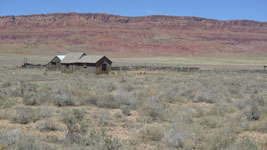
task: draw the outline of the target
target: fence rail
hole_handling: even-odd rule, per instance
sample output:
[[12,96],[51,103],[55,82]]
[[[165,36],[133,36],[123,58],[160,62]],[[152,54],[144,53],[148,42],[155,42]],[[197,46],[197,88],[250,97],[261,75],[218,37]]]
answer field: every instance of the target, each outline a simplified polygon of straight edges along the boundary
[[143,66],[137,65],[139,66],[114,66],[113,65],[112,70],[118,71],[122,70],[120,71],[138,70],[142,70],[142,69],[154,71],[156,70],[169,71],[198,71],[201,69],[197,67],[181,67],[165,66]]
[[46,67],[46,65],[36,64],[25,63],[20,67],[25,68],[42,68]]

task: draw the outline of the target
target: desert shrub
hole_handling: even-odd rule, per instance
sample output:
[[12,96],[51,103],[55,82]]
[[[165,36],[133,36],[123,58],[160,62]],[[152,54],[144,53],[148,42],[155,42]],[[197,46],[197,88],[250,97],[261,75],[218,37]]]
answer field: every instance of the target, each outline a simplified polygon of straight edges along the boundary
[[96,94],[89,93],[84,99],[84,103],[86,104],[90,104],[97,105],[98,97]]
[[162,137],[163,139],[163,133],[164,135],[163,129],[160,127],[146,127],[142,129],[141,128],[140,134],[141,132],[141,136],[143,139],[147,139],[155,141],[161,141]]
[[112,94],[107,94],[103,96],[97,101],[97,106],[101,107],[102,108],[114,108],[112,109],[118,108],[120,107],[120,103],[116,100]]
[[15,105],[16,103],[16,101],[13,97],[6,93],[6,91],[0,89],[0,107],[3,106],[5,108],[9,108]]
[[212,103],[216,103],[222,100],[222,96],[223,90],[222,92],[223,87],[217,78],[212,75],[213,76],[207,77],[203,77],[203,78],[200,83],[196,83],[195,88],[197,88],[196,92],[193,99],[193,102],[201,102]]
[[86,100],[87,95],[84,95],[85,91],[84,87],[81,87],[81,85],[77,85],[78,82],[76,82],[72,81],[70,84],[69,81],[65,83],[63,83],[59,82],[59,83],[48,85],[43,85],[40,89],[38,93],[36,93],[36,98],[40,104],[51,104],[59,107],[72,106],[74,105],[75,106],[83,104],[85,104],[85,99],[83,102],[82,99],[84,96]]
[[13,122],[22,124],[26,124],[32,122],[34,122],[41,119],[51,117],[53,113],[53,110],[49,107],[40,107],[36,109],[33,109],[29,107],[17,107],[16,110],[16,112],[12,118]]
[[217,101],[217,95],[216,97],[215,93],[209,92],[211,93],[203,92],[199,92],[203,94],[198,94],[197,96],[193,98],[193,102],[200,102],[213,103]]
[[114,95],[114,99],[118,102],[120,106],[126,106],[130,109],[135,109],[139,106],[140,102],[138,99],[137,99],[131,94],[127,92],[121,92],[118,94]]
[[90,130],[86,137],[84,139],[82,143],[83,145],[87,147],[91,150],[120,150],[122,148],[122,144],[121,144],[119,139],[117,138],[115,138],[105,133],[105,131],[103,129],[99,131],[93,129],[91,130]]
[[121,112],[116,112],[114,115],[115,118],[120,119],[122,117]]
[[110,119],[111,121],[110,113],[107,111],[102,111],[98,113],[96,113],[94,114],[94,118],[97,119],[98,124],[102,126],[112,125],[111,124]]
[[41,146],[40,145],[36,140],[35,138],[30,136],[20,135],[18,140],[16,142],[15,146],[15,150],[41,150]]
[[134,90],[134,86],[131,84],[127,83],[123,85],[123,89],[128,92],[130,92]]
[[39,150],[41,149],[40,145],[36,140],[34,137],[21,133],[20,131],[16,129],[16,130],[7,131],[3,132],[1,132],[0,137],[0,143],[3,143],[7,149],[22,150]]
[[172,147],[178,148],[180,147],[181,149],[184,145],[184,143],[187,137],[188,136],[186,132],[181,129],[180,129],[173,127],[171,128],[164,133],[163,141],[168,145]]
[[255,106],[256,105],[264,106],[266,102],[265,101],[262,93],[259,93],[257,90],[255,91],[251,94],[250,98]]
[[[125,83],[126,82],[125,77],[124,75],[120,75],[119,78],[119,83]],[[120,73],[122,72],[117,72]]]
[[11,87],[7,88],[6,91],[9,96],[16,97],[23,97],[22,92],[21,94],[22,91],[19,83],[13,83]]
[[130,108],[124,105],[119,108],[121,109],[123,114],[127,116],[130,116],[131,115]]
[[23,103],[26,105],[38,105],[39,104],[39,100],[37,99],[35,94],[32,92],[28,92],[30,93],[25,94],[23,99]]
[[265,120],[267,119],[260,121],[256,127],[255,126],[255,130],[262,132],[267,133],[267,120]]
[[6,97],[1,101],[0,99],[0,106],[3,106],[3,108],[10,108],[16,105],[17,102],[16,101],[13,97]]
[[0,143],[1,143],[6,147],[10,147],[14,145],[19,138],[20,134],[20,131],[17,129],[9,131],[4,131],[0,132]]
[[8,81],[4,81],[6,82],[3,82],[1,86],[4,88],[7,88],[11,86],[12,84],[12,83]]
[[82,110],[74,109],[70,111],[64,111],[62,114],[63,122],[69,127],[73,126],[74,124],[79,122],[82,121],[84,113]]
[[209,116],[205,117],[200,118],[199,122],[201,124],[199,125],[205,126],[209,128],[220,128],[222,124],[222,122],[220,120],[221,118],[217,116]]
[[42,123],[37,125],[37,128],[41,131],[56,131],[57,129],[56,123],[52,120],[44,120],[46,121]]
[[36,113],[37,111],[38,113],[39,118],[48,118],[53,116],[55,112],[53,111],[55,111],[53,107],[49,106],[40,106],[36,109]]
[[162,91],[160,94],[160,99],[162,99],[167,102],[169,103],[173,103],[178,102],[180,97],[181,97],[178,92],[179,90],[177,88],[177,86],[173,88],[167,88],[163,90]]
[[0,105],[1,107],[4,103],[5,101],[5,96],[1,90],[0,91]]
[[23,80],[20,84],[21,94],[22,96],[26,95],[31,92],[32,92],[36,93],[37,91],[38,84],[37,86],[37,84],[33,84],[29,82],[25,82]]
[[86,132],[87,128],[86,124],[85,124],[83,119],[84,115],[84,111],[82,110],[74,109],[70,111],[64,111],[62,114],[63,122],[67,125],[68,131],[67,136],[66,136],[69,141],[74,142],[79,142],[81,140],[82,136],[81,134],[85,132]]
[[215,102],[215,107],[214,107],[216,114],[221,115],[223,115],[229,113],[234,113],[236,110],[234,106],[233,107],[233,103],[229,103],[225,100],[222,100],[220,101],[216,103]]
[[239,99],[235,101],[234,100],[234,105],[237,109],[241,110],[245,108],[250,102],[249,103],[249,99]]
[[154,121],[165,121],[168,117],[169,114],[168,109],[168,105],[159,101],[160,100],[154,100],[158,98],[153,98],[149,100],[147,101],[149,102],[145,102],[142,107],[141,105],[140,112],[142,114],[138,115],[141,117],[139,119],[144,122],[148,122],[147,123]]
[[76,97],[75,97],[71,95],[71,91],[58,91],[56,95],[53,100],[54,105],[61,107],[67,106],[78,105],[79,105],[78,102],[79,102]]
[[210,144],[210,149],[227,149],[235,142],[236,138],[234,134],[228,129],[225,129],[221,128],[223,129],[219,128],[221,129],[216,129],[209,134],[208,137],[207,137]]
[[108,92],[111,92],[115,90],[116,89],[115,85],[111,82],[110,82],[106,84],[105,87]]
[[122,124],[122,127],[130,129],[136,128],[137,129],[141,127],[143,125],[138,124],[134,121],[130,120],[126,117],[123,117],[123,119],[122,117],[120,121],[124,124]]
[[17,112],[14,118],[13,117],[13,121],[16,123],[25,124],[32,122],[36,122],[35,121],[40,119],[36,111],[31,108],[25,107],[18,107],[17,110]]
[[37,128],[41,131],[49,131],[47,132],[52,131],[65,131],[65,127],[61,125],[56,121],[58,120],[52,119],[45,119],[44,121],[40,122],[38,122],[36,126],[37,126]]
[[249,137],[245,136],[246,137],[243,137],[230,147],[230,149],[237,150],[259,150],[259,148],[255,141]]
[[260,111],[258,110],[257,106],[253,105],[252,106],[248,106],[246,110],[245,109],[245,114],[248,120],[259,120],[260,115]]

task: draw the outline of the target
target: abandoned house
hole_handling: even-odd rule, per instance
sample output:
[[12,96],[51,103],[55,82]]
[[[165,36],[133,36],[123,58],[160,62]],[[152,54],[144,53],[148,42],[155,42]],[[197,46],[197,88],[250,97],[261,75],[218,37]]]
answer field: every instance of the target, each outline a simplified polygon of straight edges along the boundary
[[67,53],[64,58],[61,62],[61,71],[64,72],[72,72],[76,71],[76,65],[75,63],[82,57],[86,55],[85,53],[81,52],[79,53]]
[[46,66],[48,71],[49,70],[60,70],[61,68],[61,61],[64,59],[65,55],[56,55]]
[[112,61],[105,56],[91,55],[86,55],[86,54],[82,52],[80,53],[67,53],[63,58],[61,57],[56,56],[54,59],[53,58],[49,64],[48,62],[47,68],[50,70],[60,70],[63,72],[73,72],[78,71],[94,73],[99,74],[106,74],[110,72],[111,68]]
[[105,56],[89,55],[85,55],[87,56],[84,56],[76,62],[76,66],[78,70],[86,72],[90,72],[98,74],[106,74],[110,72],[111,68],[112,61],[110,60]]

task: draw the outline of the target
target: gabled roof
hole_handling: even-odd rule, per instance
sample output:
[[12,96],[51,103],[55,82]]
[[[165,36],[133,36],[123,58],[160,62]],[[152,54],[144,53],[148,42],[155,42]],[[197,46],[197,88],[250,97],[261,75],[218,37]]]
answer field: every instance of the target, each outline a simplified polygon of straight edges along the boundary
[[[50,62],[57,62],[61,62],[65,56],[66,55],[57,55],[54,57],[53,58]],[[58,61],[58,60],[59,60],[60,61]]]
[[62,61],[64,59],[65,55],[55,55]]
[[77,63],[96,63],[100,60],[105,57],[105,58],[111,62],[108,58],[103,55],[87,55],[85,56],[84,56],[77,61]]
[[87,55],[85,53],[81,52],[77,53],[67,53],[64,58],[61,62],[62,63],[74,63],[78,61],[79,61],[79,60],[82,56]]

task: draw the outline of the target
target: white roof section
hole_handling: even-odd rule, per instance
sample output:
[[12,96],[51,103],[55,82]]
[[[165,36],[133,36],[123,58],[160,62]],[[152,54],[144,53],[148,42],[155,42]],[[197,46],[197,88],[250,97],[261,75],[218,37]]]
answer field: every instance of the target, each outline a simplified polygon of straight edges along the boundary
[[62,61],[64,59],[65,55],[57,55],[58,58]]
[[65,63],[76,63],[82,56],[86,55],[86,54],[82,52],[79,52],[75,53],[67,53],[64,58],[64,59],[60,62],[64,64]]

